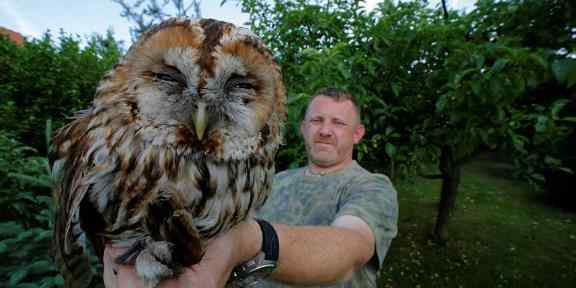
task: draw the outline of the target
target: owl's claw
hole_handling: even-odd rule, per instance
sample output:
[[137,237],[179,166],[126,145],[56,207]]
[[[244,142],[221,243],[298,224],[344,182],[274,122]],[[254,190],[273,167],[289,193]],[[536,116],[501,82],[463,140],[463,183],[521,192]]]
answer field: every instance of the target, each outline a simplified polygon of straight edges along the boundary
[[143,282],[143,286],[146,288],[156,288],[162,280],[175,276],[175,272],[172,268],[168,266],[172,261],[172,244],[168,242],[159,241],[157,242],[149,242],[144,250],[140,252],[140,253],[136,259],[136,263],[135,267],[138,275]]

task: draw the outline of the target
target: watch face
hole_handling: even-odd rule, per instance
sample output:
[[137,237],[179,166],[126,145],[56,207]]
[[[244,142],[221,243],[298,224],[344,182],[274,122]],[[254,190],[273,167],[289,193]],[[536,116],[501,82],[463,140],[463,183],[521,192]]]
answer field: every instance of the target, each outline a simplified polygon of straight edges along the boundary
[[269,274],[273,272],[276,267],[276,263],[267,261],[268,263],[254,264],[254,261],[248,261],[252,263],[251,267],[247,267],[243,265],[237,268],[235,272],[231,283],[226,287],[231,288],[259,288],[263,286],[262,280],[266,278]]
[[254,258],[250,260],[235,268],[233,275],[233,280],[237,280],[244,283],[245,282],[255,281],[255,280],[264,278],[274,271],[276,267],[276,261],[265,260],[264,254],[262,252]]
[[232,285],[226,286],[226,288],[262,288],[263,286],[262,278],[250,276],[246,278],[233,283]]
[[248,271],[249,274],[252,275],[259,277],[265,277],[272,273],[275,269],[276,267],[276,263],[272,263],[270,262],[268,263],[263,263],[254,267],[252,267],[251,271]]

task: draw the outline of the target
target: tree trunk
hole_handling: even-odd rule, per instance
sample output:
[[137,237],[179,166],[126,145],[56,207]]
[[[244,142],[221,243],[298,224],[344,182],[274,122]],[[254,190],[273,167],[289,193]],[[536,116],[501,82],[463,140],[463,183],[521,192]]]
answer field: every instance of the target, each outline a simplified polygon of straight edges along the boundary
[[446,0],[442,0],[441,3],[442,1],[442,7],[443,11],[444,19],[448,19],[448,12],[446,2]]
[[438,213],[436,223],[434,229],[434,238],[441,241],[447,238],[446,230],[445,227],[449,220],[450,215],[455,205],[458,190],[458,186],[460,182],[460,171],[461,169],[460,164],[456,160],[454,147],[450,145],[443,145],[441,151],[441,155],[439,167],[442,177],[442,183],[441,198],[438,207]]

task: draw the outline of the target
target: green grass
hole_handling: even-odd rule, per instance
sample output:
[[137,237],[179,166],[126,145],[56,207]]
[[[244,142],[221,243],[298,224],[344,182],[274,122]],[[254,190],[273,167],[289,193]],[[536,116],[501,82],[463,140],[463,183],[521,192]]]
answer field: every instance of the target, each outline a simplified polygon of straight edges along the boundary
[[506,166],[483,159],[472,162],[464,167],[457,205],[448,228],[449,238],[446,243],[440,244],[431,241],[429,236],[435,220],[441,181],[418,178],[397,184],[400,209],[399,235],[393,242],[380,275],[380,287],[576,287],[576,215],[548,205],[542,199],[541,194],[532,190],[526,184],[510,179],[511,171]]

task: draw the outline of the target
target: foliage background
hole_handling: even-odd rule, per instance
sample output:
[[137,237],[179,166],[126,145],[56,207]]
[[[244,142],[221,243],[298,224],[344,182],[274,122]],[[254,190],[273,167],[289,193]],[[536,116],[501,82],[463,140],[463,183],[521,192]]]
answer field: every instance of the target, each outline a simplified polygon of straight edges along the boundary
[[55,40],[51,34],[46,34],[40,39],[32,39],[19,46],[0,36],[0,256],[3,260],[0,270],[0,287],[54,287],[63,285],[62,277],[58,273],[50,254],[53,201],[52,197],[50,172],[46,155],[50,140],[52,128],[62,126],[74,112],[87,107],[94,93],[97,82],[108,69],[115,63],[122,52],[112,34],[101,36],[94,36],[82,46],[79,39],[62,33]]
[[[273,1],[243,0],[238,3],[250,16],[251,28],[268,43],[282,67],[289,96],[289,120],[286,130],[286,144],[279,153],[277,164],[280,170],[305,164],[304,149],[298,134],[298,126],[309,97],[322,86],[333,86],[349,90],[359,99],[368,133],[354,155],[365,167],[388,174],[401,186],[417,175],[434,173],[442,157],[443,146],[453,150],[454,165],[462,165],[481,152],[490,151],[514,166],[514,177],[532,185],[533,192],[544,191],[558,203],[572,208],[576,206],[576,195],[569,189],[576,167],[575,136],[576,110],[576,8],[570,1],[548,0],[480,0],[475,9],[466,14],[451,10],[446,16],[439,9],[431,9],[422,1],[383,1],[375,11],[369,13],[361,9],[361,1],[345,0],[329,1],[279,0]],[[63,125],[74,112],[88,107],[99,78],[115,63],[123,51],[112,34],[94,36],[83,46],[77,38],[62,33],[56,37],[47,33],[40,39],[31,39],[21,47],[0,36],[0,204],[0,258],[5,259],[0,269],[0,282],[9,287],[61,287],[62,281],[49,257],[52,201],[46,155],[51,131]]]

